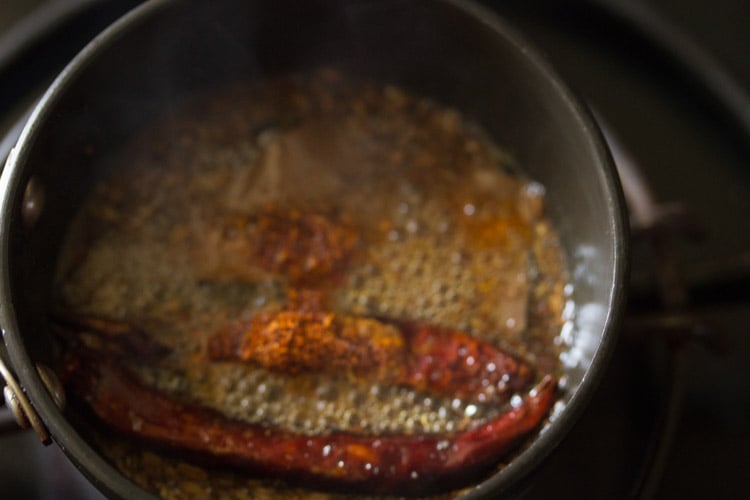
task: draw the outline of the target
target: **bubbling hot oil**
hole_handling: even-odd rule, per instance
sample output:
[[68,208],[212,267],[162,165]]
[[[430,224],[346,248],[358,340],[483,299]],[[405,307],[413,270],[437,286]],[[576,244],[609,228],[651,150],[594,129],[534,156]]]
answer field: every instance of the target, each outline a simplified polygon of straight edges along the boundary
[[[557,234],[543,214],[543,188],[508,169],[506,158],[479,128],[455,111],[391,86],[358,81],[331,69],[234,87],[196,101],[183,113],[151,126],[124,154],[112,160],[114,174],[97,187],[74,223],[58,267],[57,306],[66,310],[136,323],[173,351],[166,363],[130,363],[143,382],[167,394],[215,409],[233,419],[311,435],[342,431],[364,434],[448,434],[470,428],[506,409],[487,402],[498,388],[489,385],[472,401],[340,374],[303,373],[292,376],[230,362],[204,362],[206,340],[226,324],[284,307],[290,290],[302,285],[256,266],[248,249],[256,235],[235,221],[271,207],[336,215],[357,231],[357,245],[342,274],[303,285],[324,292],[331,310],[341,314],[420,321],[467,332],[518,354],[544,374],[558,371],[565,276]],[[214,494],[229,497],[322,497],[316,493],[216,470],[208,474],[198,467],[108,435],[95,435],[112,461],[138,484],[167,498]],[[469,355],[460,362],[476,362]]]
[[186,379],[185,375],[166,372],[142,371],[144,379],[161,390],[189,394],[191,399],[202,404],[220,409],[222,413],[234,419],[309,435],[322,435],[334,431],[347,431],[370,435],[391,434],[440,434],[463,430],[473,423],[497,412],[498,408],[485,404],[420,392],[410,388],[336,379],[330,377],[312,376],[290,380],[284,376],[237,366],[216,366],[201,372],[197,379]]

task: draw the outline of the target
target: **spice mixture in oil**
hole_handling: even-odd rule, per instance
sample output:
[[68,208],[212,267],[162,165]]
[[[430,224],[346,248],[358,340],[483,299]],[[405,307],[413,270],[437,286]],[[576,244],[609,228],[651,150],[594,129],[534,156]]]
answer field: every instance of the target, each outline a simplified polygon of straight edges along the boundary
[[[90,349],[94,362],[106,363],[111,353],[143,387],[185,404],[207,409],[234,423],[323,439],[329,435],[436,437],[462,435],[520,405],[525,392],[545,374],[558,375],[565,274],[557,234],[544,214],[544,188],[507,167],[506,158],[480,128],[456,111],[392,86],[360,81],[334,70],[322,70],[231,87],[193,102],[186,109],[149,127],[111,162],[111,175],[96,186],[72,226],[58,267],[56,309],[71,359]],[[326,492],[336,477],[319,488],[272,475],[273,465],[257,467],[258,474],[212,464],[210,451],[184,454],[169,448],[175,437],[161,441],[145,433],[142,442],[99,430],[98,424],[89,431],[113,463],[137,484],[166,498],[326,498],[350,495]],[[127,434],[147,432],[148,420],[125,407]],[[515,371],[528,377],[516,387],[514,375],[492,376],[500,370],[496,347]],[[439,363],[438,356],[458,341],[452,362],[413,369],[408,363]],[[456,363],[469,368],[473,381],[451,371]],[[94,415],[108,421],[86,394],[87,384],[80,399],[92,405]],[[490,471],[502,466],[511,456],[495,458]],[[448,498],[467,485],[458,484],[444,494]],[[362,462],[367,470],[379,465],[374,459]]]

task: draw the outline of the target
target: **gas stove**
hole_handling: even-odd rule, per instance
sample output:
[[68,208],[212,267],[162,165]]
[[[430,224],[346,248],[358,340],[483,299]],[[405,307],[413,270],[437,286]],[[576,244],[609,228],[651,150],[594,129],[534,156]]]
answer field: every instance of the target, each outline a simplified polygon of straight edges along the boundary
[[[746,333],[750,318],[750,232],[745,218],[750,214],[750,72],[746,54],[750,46],[750,4],[741,0],[548,0],[533,2],[518,0],[487,0],[482,2],[506,18],[539,49],[594,112],[607,137],[625,189],[631,215],[633,247],[630,301],[622,334],[607,372],[583,417],[537,473],[522,498],[733,498],[740,497],[750,459],[750,337]],[[5,157],[31,104],[58,71],[95,34],[139,1],[76,0],[38,1],[5,0],[0,21],[0,125],[0,156]],[[0,436],[0,494],[5,498],[102,498],[55,446],[43,448],[31,432]]]

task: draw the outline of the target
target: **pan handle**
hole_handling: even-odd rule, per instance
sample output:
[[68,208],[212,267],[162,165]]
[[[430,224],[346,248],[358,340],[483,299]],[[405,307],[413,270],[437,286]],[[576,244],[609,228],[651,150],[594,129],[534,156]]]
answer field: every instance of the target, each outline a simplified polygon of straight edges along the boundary
[[[46,445],[51,444],[51,438],[49,432],[14,376],[7,366],[2,356],[0,356],[0,373],[6,384],[3,389],[5,403],[5,407],[0,414],[0,432],[5,433],[16,430],[11,423],[11,419],[15,420],[16,424],[22,429],[30,427],[34,430],[42,443]],[[36,366],[44,382],[48,379],[41,372],[49,370]],[[5,351],[4,343],[1,350]]]

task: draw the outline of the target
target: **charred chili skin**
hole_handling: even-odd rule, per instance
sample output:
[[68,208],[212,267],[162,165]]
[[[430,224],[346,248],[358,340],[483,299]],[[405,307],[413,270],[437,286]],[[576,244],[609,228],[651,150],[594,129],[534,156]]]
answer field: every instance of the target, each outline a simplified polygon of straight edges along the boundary
[[336,432],[325,435],[303,435],[232,420],[210,409],[183,402],[144,386],[125,368],[113,359],[93,360],[84,356],[67,360],[64,372],[66,382],[98,418],[117,431],[181,452],[204,457],[213,463],[233,466],[257,474],[272,474],[291,483],[337,491],[355,491],[378,494],[423,495],[466,486],[496,465],[500,457],[515,447],[542,422],[554,399],[557,384],[549,374],[524,397],[521,403],[496,417],[469,430],[449,435],[387,435],[373,436]]
[[513,394],[524,390],[533,381],[534,373],[528,364],[489,342],[460,331],[417,322],[338,315],[329,311],[283,311],[259,313],[247,323],[229,325],[213,336],[207,344],[207,357],[212,361],[231,361],[251,364],[273,371],[290,374],[309,372],[348,373],[353,376],[375,378],[384,383],[409,386],[423,391],[471,400],[505,402]]

